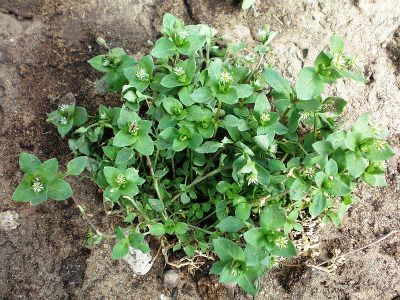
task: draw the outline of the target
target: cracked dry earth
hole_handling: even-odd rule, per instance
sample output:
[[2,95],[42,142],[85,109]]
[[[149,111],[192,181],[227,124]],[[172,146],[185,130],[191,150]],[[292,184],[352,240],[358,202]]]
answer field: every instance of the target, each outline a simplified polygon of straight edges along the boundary
[[[399,199],[400,191],[399,168],[400,128],[400,7],[398,0],[259,0],[250,11],[241,11],[239,1],[195,0],[0,0],[0,245],[0,299],[161,299],[161,294],[166,299],[231,299],[229,292],[219,285],[215,276],[208,276],[205,269],[191,277],[184,268],[180,270],[181,280],[172,296],[162,285],[164,262],[160,256],[147,276],[133,277],[124,261],[111,261],[112,242],[108,242],[95,246],[86,246],[87,225],[71,202],[48,202],[35,207],[11,202],[12,193],[22,176],[17,166],[19,151],[29,151],[43,160],[56,156],[62,167],[71,158],[66,141],[61,139],[54,128],[45,122],[45,113],[54,110],[60,97],[69,91],[75,95],[78,105],[87,107],[89,113],[93,113],[100,103],[119,105],[118,95],[95,93],[94,85],[101,75],[92,70],[85,61],[103,52],[95,42],[96,36],[104,36],[111,47],[121,46],[138,58],[150,52],[147,41],[159,37],[163,13],[169,12],[183,18],[186,23],[207,23],[214,27],[231,42],[248,41],[250,46],[255,44],[255,33],[265,22],[280,33],[272,45],[275,52],[268,58],[287,79],[294,81],[301,67],[311,65],[314,58],[327,44],[332,33],[336,32],[344,38],[346,51],[360,54],[364,59],[364,73],[370,82],[364,85],[342,79],[326,93],[341,96],[349,101],[343,120],[351,122],[364,113],[371,112],[373,121],[388,127],[391,133],[389,141],[397,155],[389,161],[387,173],[388,187],[372,189],[360,184],[357,193],[362,200],[348,211],[340,228],[330,225],[317,229],[319,260],[330,258],[335,249],[345,253],[371,243],[391,231],[399,229],[400,220]],[[380,243],[348,256],[333,274],[304,266],[305,257],[291,260],[263,277],[259,299],[400,299],[400,234],[396,233]],[[70,181],[76,195],[93,215],[94,222],[105,231],[110,231],[115,220],[106,217],[102,206],[101,197],[95,186],[88,181],[79,179]],[[241,291],[236,288],[236,299],[252,299]]]

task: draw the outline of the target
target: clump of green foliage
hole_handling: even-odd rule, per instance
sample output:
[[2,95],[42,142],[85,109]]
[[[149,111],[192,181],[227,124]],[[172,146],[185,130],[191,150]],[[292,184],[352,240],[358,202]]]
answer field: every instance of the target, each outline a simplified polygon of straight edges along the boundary
[[[299,214],[302,210],[312,216],[321,216],[322,220],[340,225],[343,214],[357,198],[353,193],[358,182],[362,181],[374,187],[385,186],[385,160],[395,155],[385,140],[388,132],[371,124],[369,113],[360,117],[350,130],[341,129],[336,122],[347,102],[338,96],[323,97],[325,85],[335,83],[339,78],[348,77],[364,83],[357,54],[344,54],[343,40],[335,34],[331,40],[328,52],[320,52],[312,67],[303,68],[293,86],[269,65],[262,64],[266,54],[271,51],[269,44],[275,35],[267,26],[258,32],[260,41],[252,56],[240,57],[237,52],[248,44],[218,46],[217,31],[205,25],[187,26],[173,15],[165,14],[163,36],[155,44],[150,54],[137,61],[120,48],[112,49],[106,54],[89,59],[90,66],[106,74],[97,86],[112,92],[121,92],[122,107],[100,106],[97,116],[87,116],[86,110],[71,103],[61,103],[58,110],[49,114],[49,121],[56,125],[61,135],[65,136],[73,127],[77,127],[69,136],[69,145],[76,158],[68,164],[66,173],[57,173],[57,161],[52,159],[42,163],[33,155],[21,152],[20,165],[25,177],[12,196],[15,201],[37,204],[47,199],[64,200],[73,195],[70,186],[63,180],[69,175],[79,175],[87,168],[88,175],[103,191],[104,200],[123,216],[125,224],[117,227],[115,236],[108,236],[94,228],[89,231],[89,243],[98,243],[105,237],[117,237],[117,241],[111,256],[116,259],[124,257],[132,246],[145,252],[151,251],[144,240],[146,234],[160,238],[162,246],[174,251],[184,251],[189,258],[202,254],[220,257],[212,266],[210,273],[219,275],[222,283],[235,282],[249,294],[256,295],[260,289],[259,278],[275,265],[278,257],[292,257],[298,255],[289,233],[303,230]],[[108,48],[104,40],[100,39],[100,43]]]

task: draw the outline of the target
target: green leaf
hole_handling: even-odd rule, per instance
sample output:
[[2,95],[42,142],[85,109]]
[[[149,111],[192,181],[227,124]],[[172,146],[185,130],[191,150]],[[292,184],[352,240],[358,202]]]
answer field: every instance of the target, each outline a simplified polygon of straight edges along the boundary
[[76,176],[81,174],[84,170],[88,162],[88,157],[84,156],[80,156],[70,161],[67,165],[67,172],[69,175],[73,175]]
[[289,99],[290,93],[291,95],[291,89],[290,84],[288,80],[284,79],[280,73],[274,70],[267,68],[262,73],[264,78],[269,85],[277,92],[286,96],[284,97]]
[[195,250],[193,246],[192,245],[188,245],[184,247],[184,250],[186,254],[190,257],[194,257],[195,253]]
[[236,232],[242,229],[244,226],[245,225],[242,219],[236,218],[238,217],[229,216],[220,222],[216,227],[222,231],[227,232]]
[[203,140],[203,138],[200,134],[196,133],[193,133],[191,138],[189,140],[188,145],[190,149],[194,150],[198,149],[198,148],[201,144]]
[[223,103],[224,103],[232,105],[238,102],[239,98],[235,88],[229,88],[226,93],[217,93],[217,99]]
[[19,164],[22,172],[25,173],[33,173],[41,163],[39,159],[34,155],[25,152],[21,152],[19,158]]
[[239,203],[235,208],[235,216],[244,221],[246,221],[250,216],[251,211],[249,205],[246,203]]
[[361,177],[363,181],[372,186],[372,187],[376,187],[380,186],[382,187],[387,186],[387,185],[384,173],[363,173]]
[[176,222],[175,228],[175,232],[178,234],[185,234],[189,229],[189,228],[187,224],[182,222],[178,222],[177,224]]
[[120,259],[127,255],[129,251],[129,245],[123,242],[118,242],[113,248],[112,255],[112,259]]
[[292,242],[289,239],[288,244],[285,248],[282,248],[274,247],[272,251],[271,252],[272,254],[277,256],[289,258],[289,257],[293,257],[297,256],[297,252],[296,248]]
[[165,231],[164,225],[160,223],[155,223],[157,224],[152,225],[149,230],[150,234],[160,237],[160,236],[164,235]]
[[250,96],[253,93],[254,89],[253,87],[247,84],[240,84],[234,87],[236,90],[238,98],[246,98]]
[[155,45],[155,48],[151,51],[151,55],[157,58],[170,57],[175,55],[176,53],[175,47],[174,43],[165,37],[160,37],[162,38],[158,39]]
[[162,80],[161,81],[161,85],[167,88],[171,88],[170,89],[175,87],[182,86],[185,84],[177,80],[177,76],[174,74],[170,74],[165,76],[164,76]]
[[119,147],[124,147],[129,146],[135,143],[138,137],[131,134],[124,129],[122,129],[116,134],[113,140],[113,145]]
[[88,117],[86,109],[82,107],[76,106],[74,111],[73,120],[73,125],[78,127],[84,124],[88,119]]
[[152,155],[154,151],[154,145],[153,141],[149,135],[147,134],[143,134],[145,135],[140,135],[137,140],[134,144],[133,146],[135,150],[139,152],[142,155]]
[[338,166],[335,160],[333,159],[329,159],[328,163],[325,166],[325,170],[326,174],[331,175],[336,175],[338,171]]
[[244,255],[243,251],[238,245],[231,241],[227,239],[223,238],[217,238],[219,239],[214,239],[213,242],[214,249],[218,256],[222,261],[243,260],[244,260]]
[[244,233],[244,238],[247,243],[254,246],[255,247],[259,248],[264,247],[267,241],[266,238],[265,234],[263,232],[263,228],[252,228]]
[[34,193],[31,187],[31,181],[33,178],[32,175],[30,179],[26,178],[20,183],[14,192],[12,197],[13,201],[20,202],[28,202],[36,199],[37,200],[41,200],[40,202],[47,200],[47,189],[46,189],[38,194]]
[[329,44],[330,51],[334,53],[342,53],[344,48],[344,43],[341,37],[335,33],[332,37]]
[[[328,185],[325,189],[330,195],[341,196],[347,196],[351,191],[351,189],[343,182],[339,180],[335,179],[333,180],[329,180]],[[326,182],[327,181],[325,178],[324,187],[327,185]]]
[[204,113],[202,109],[200,107],[196,105],[192,105],[186,109],[187,112],[186,119],[190,121],[197,121],[201,119],[204,115]]
[[342,114],[345,106],[347,105],[347,100],[346,102],[343,98],[337,97],[329,97],[325,99],[323,103],[323,110],[326,111],[332,112],[338,115]]
[[163,201],[162,201],[158,199],[149,199],[149,203],[152,208],[158,212],[163,212],[164,208],[164,205]]
[[278,205],[273,205],[266,208],[265,208],[260,218],[260,227],[275,231],[276,230],[284,226],[284,225],[286,221],[286,214],[285,210],[281,208],[280,209]]
[[368,79],[367,81],[362,73],[357,73],[350,71],[346,69],[339,69],[341,70],[337,70],[341,77],[346,77],[354,80],[361,83],[367,83],[368,81]]
[[229,262],[217,261],[218,262],[214,262],[209,272],[209,274],[212,274],[219,275],[227,264],[229,264]]
[[207,87],[202,87],[200,88],[195,90],[190,96],[196,103],[203,103],[213,98],[213,94],[209,88]]
[[306,195],[307,186],[303,180],[304,179],[298,178],[293,182],[293,183],[290,188],[290,198],[293,200],[302,200]]
[[132,159],[134,155],[134,152],[132,148],[122,148],[118,153],[116,157],[115,162],[117,164],[121,164],[126,162]]
[[257,120],[260,120],[262,113],[270,112],[269,111],[271,107],[271,106],[265,94],[264,93],[260,93],[257,98],[255,103],[253,113]]
[[346,168],[347,168],[350,175],[356,178],[360,176],[364,171],[368,165],[368,160],[358,155],[354,152],[347,152],[345,156],[346,164]]
[[41,176],[45,184],[47,184],[49,183],[56,177],[58,168],[58,161],[54,158],[49,160],[48,160],[43,163],[39,166],[38,166],[36,170]]
[[323,154],[329,155],[333,153],[334,149],[331,142],[327,141],[320,141],[313,143],[312,146],[317,153],[321,155],[325,155]]
[[312,206],[313,204],[314,215],[318,215],[322,213],[325,209],[327,202],[327,197],[321,192],[319,192],[314,196]]
[[196,152],[201,153],[215,153],[219,148],[223,146],[223,144],[218,142],[208,141],[196,149],[195,150]]
[[301,70],[298,75],[298,79],[296,83],[296,89],[297,97],[302,100],[309,100],[318,96],[321,95],[324,90],[325,84],[320,78],[318,73],[312,67],[308,67]]
[[245,258],[246,266],[256,266],[264,263],[267,257],[267,255],[265,251],[250,244],[247,244],[244,253]]
[[69,198],[73,193],[70,185],[66,182],[60,179],[55,179],[49,184],[48,185],[48,197],[54,200],[65,200]]
[[[238,285],[247,293],[251,295],[256,296],[258,292],[258,289],[255,287],[254,282],[254,278],[245,273],[244,273],[240,275],[237,281]],[[245,1],[247,0],[243,0]]]
[[103,168],[104,175],[109,185],[113,187],[117,187],[118,185],[116,181],[117,177],[122,174],[117,168],[108,166]]

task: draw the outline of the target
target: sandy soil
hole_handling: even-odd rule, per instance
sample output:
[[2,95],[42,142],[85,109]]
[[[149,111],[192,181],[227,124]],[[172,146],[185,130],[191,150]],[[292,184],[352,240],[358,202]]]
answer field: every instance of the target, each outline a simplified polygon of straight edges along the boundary
[[[207,23],[215,27],[231,42],[246,41],[253,46],[258,28],[267,23],[280,32],[273,44],[274,52],[269,58],[288,79],[294,80],[302,67],[310,65],[316,56],[327,44],[334,31],[343,37],[347,51],[359,53],[364,59],[364,73],[370,82],[364,86],[344,79],[327,92],[349,100],[344,119],[351,122],[364,113],[370,111],[374,121],[388,127],[391,132],[389,142],[397,154],[390,160],[387,173],[388,187],[375,189],[360,185],[357,192],[362,201],[351,208],[345,217],[341,229],[330,224],[318,230],[320,259],[327,259],[338,248],[343,254],[368,244],[390,232],[399,229],[400,219],[399,201],[400,189],[399,170],[400,132],[400,7],[397,0],[260,0],[251,11],[242,11],[236,1],[198,0],[28,0],[0,0],[0,225],[0,299],[160,299],[162,294],[175,299],[230,299],[229,293],[217,283],[216,277],[207,275],[206,267],[191,277],[184,268],[180,270],[182,278],[176,291],[172,294],[161,286],[165,263],[160,256],[149,274],[141,277],[133,277],[124,261],[111,261],[112,242],[90,247],[86,243],[87,225],[71,202],[48,202],[35,207],[11,202],[12,192],[23,177],[17,166],[19,151],[29,151],[43,160],[56,156],[62,166],[71,158],[66,141],[61,139],[53,126],[47,124],[45,113],[56,109],[58,99],[68,92],[74,93],[78,104],[94,112],[100,104],[119,105],[118,95],[95,93],[94,85],[101,75],[92,70],[86,62],[92,56],[100,54],[102,50],[95,42],[96,36],[104,36],[111,47],[122,46],[138,58],[150,52],[147,41],[158,37],[164,12],[176,14],[188,23]],[[304,266],[305,257],[290,261],[291,266],[283,266],[272,271],[263,278],[259,299],[400,299],[400,234],[396,233],[384,241],[347,257],[336,273],[331,274]],[[94,216],[94,222],[105,231],[111,232],[115,220],[105,217],[100,194],[90,181],[77,179],[70,182],[78,198]],[[236,290],[236,299],[251,299],[241,291]]]

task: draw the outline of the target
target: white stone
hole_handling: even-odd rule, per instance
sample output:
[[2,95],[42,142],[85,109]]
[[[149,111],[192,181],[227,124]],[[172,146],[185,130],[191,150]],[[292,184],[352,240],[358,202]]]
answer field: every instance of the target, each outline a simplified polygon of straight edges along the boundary
[[140,250],[130,247],[129,253],[122,259],[127,263],[134,274],[139,275],[143,275],[147,274],[150,270],[152,266],[152,262],[153,258],[150,252],[145,254]]
[[6,231],[16,229],[20,224],[18,223],[19,215],[14,211],[5,211],[0,213],[0,228]]

